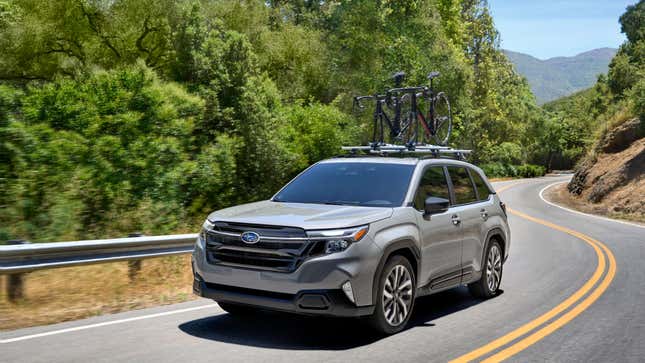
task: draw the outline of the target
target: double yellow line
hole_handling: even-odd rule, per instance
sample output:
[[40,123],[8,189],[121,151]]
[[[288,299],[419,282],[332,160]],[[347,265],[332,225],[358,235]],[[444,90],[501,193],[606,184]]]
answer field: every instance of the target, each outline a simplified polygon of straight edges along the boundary
[[[510,213],[525,219],[571,235],[589,244],[595,251],[597,258],[597,267],[590,279],[578,290],[564,301],[549,311],[511,332],[487,344],[453,360],[449,363],[459,363],[477,360],[499,348],[506,347],[481,361],[486,362],[499,362],[509,358],[532,345],[568,323],[584,311],[603,294],[610,284],[616,274],[616,262],[613,254],[604,244],[582,233],[523,213],[509,208]],[[500,188],[499,193],[521,183],[516,183]],[[560,314],[570,308],[572,308],[553,321]]]

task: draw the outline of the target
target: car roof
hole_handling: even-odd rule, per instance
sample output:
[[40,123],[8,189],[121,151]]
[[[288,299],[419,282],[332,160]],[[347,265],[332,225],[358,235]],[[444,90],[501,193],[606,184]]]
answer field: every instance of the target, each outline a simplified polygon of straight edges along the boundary
[[323,160],[319,163],[371,163],[392,164],[396,164],[415,165],[419,162],[419,158],[411,158],[389,157],[379,157],[375,156],[371,157],[341,157]]
[[424,165],[432,164],[451,165],[455,165],[473,167],[477,168],[476,166],[470,163],[463,161],[450,158],[430,158],[408,157],[397,157],[375,156],[368,156],[362,157],[358,156],[356,157],[340,157],[323,160],[319,163],[350,163],[354,162],[359,163],[370,163],[395,164],[416,165],[421,163]]

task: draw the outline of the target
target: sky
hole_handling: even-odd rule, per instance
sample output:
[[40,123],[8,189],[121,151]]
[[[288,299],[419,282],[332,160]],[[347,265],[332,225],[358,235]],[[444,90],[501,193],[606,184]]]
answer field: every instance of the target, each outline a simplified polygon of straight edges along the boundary
[[528,54],[541,59],[545,59],[557,56],[572,56],[595,48],[608,47],[617,48],[626,39],[620,31],[620,26],[618,19],[628,5],[636,4],[636,0],[627,1],[623,0],[567,0],[563,1],[551,0],[488,0],[496,27],[500,31],[502,48]]

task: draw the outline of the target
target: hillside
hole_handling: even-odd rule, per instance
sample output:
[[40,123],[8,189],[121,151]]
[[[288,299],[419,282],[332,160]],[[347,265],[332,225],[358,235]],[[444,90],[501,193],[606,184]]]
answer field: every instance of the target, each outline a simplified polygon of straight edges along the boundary
[[586,212],[645,222],[645,201],[642,197],[645,193],[645,129],[639,118],[634,118],[614,127],[602,134],[595,147],[593,152],[581,161],[572,180],[567,187],[561,186],[552,191],[550,197],[561,203]]
[[532,90],[540,104],[566,96],[578,91],[592,86],[595,82],[598,74],[607,72],[609,63],[618,50],[611,48],[599,48],[570,57],[556,57],[545,60],[541,60],[529,55],[508,50],[503,51],[515,66],[518,72],[527,78]]
[[620,18],[621,28],[627,39],[611,61],[606,76],[599,77],[593,87],[548,104],[544,108],[551,116],[552,124],[561,126],[562,133],[553,133],[551,139],[555,145],[566,142],[567,136],[576,125],[581,126],[578,130],[585,130],[585,141],[579,146],[584,155],[578,163],[575,174],[568,186],[553,190],[551,194],[557,201],[583,211],[645,222],[645,132],[645,63],[643,53],[645,46],[645,0],[641,0],[638,4],[627,7],[626,11]]

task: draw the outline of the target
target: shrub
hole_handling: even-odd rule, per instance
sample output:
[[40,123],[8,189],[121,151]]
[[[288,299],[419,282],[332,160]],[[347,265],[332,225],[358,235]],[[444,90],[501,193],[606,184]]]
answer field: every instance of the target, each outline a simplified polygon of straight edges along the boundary
[[499,163],[489,163],[481,165],[481,167],[489,178],[514,177],[530,178],[542,176],[545,174],[545,167],[531,164],[516,165]]

